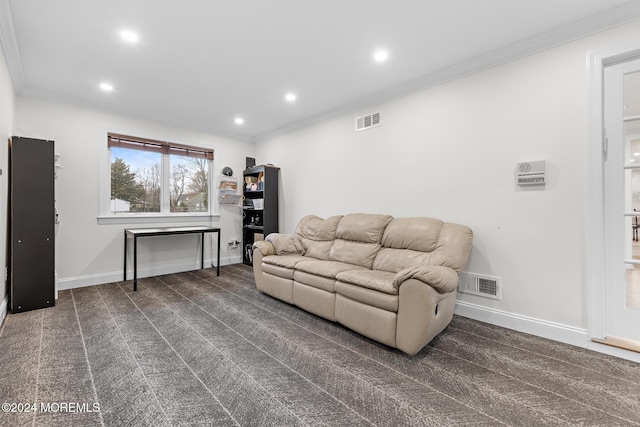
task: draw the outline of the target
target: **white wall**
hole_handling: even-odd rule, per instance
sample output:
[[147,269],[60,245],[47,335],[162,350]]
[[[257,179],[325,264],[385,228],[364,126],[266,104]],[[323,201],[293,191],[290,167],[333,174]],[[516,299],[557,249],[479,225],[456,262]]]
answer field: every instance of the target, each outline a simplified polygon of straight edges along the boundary
[[[8,139],[12,134],[12,130],[14,114],[15,96],[12,84],[2,48],[0,46],[0,168],[2,172],[0,180],[0,265],[5,267],[6,261],[6,243],[7,217],[8,163]],[[2,268],[0,275],[3,284],[0,288],[0,325],[7,311],[8,286],[4,281],[4,274],[5,268]]]
[[[106,132],[111,131],[179,143],[211,147],[215,149],[214,176],[219,176],[224,166],[230,166],[240,181],[246,156],[253,156],[253,144],[103,113],[30,98],[16,97],[15,135],[54,140],[56,153],[61,154],[60,163],[64,168],[57,171],[56,190],[56,205],[61,223],[56,234],[56,261],[59,289],[122,280],[123,260],[123,228],[171,225],[167,224],[120,224],[98,225],[97,218],[99,214],[100,163],[107,152]],[[184,269],[191,265],[195,268],[199,263],[199,236],[176,236],[139,239],[139,272],[144,275]],[[240,206],[223,206],[219,208],[220,218],[211,222],[199,220],[192,223],[182,223],[177,225],[207,224],[222,227],[221,264],[241,262],[241,251],[228,249],[227,242],[236,239],[241,240],[241,227]],[[211,257],[210,242],[205,249],[205,259]]]
[[[586,183],[587,141],[586,53],[591,50],[640,38],[640,21],[568,43],[533,55],[292,133],[257,143],[256,156],[281,167],[281,232],[292,232],[301,216],[312,213],[323,217],[353,212],[388,213],[398,217],[413,216],[431,216],[472,226],[475,235],[471,259],[465,270],[500,277],[502,281],[502,301],[497,301],[470,295],[459,295],[458,300],[488,308],[490,313],[505,313],[584,331],[587,327],[586,290],[584,286]],[[543,191],[522,191],[514,185],[514,171],[517,162],[546,159],[548,183]],[[354,117],[375,111],[381,112],[383,126],[354,133]]]

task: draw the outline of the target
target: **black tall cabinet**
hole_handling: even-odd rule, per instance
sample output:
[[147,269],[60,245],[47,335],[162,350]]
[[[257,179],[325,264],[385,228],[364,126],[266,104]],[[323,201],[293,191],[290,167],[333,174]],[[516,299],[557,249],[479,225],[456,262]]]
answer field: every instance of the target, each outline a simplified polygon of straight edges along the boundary
[[279,167],[260,165],[247,168],[243,174],[244,179],[243,188],[244,201],[243,212],[243,263],[252,265],[252,253],[251,248],[254,242],[262,239],[271,233],[278,232],[278,183]]
[[12,313],[16,313],[55,305],[55,245],[54,154],[54,141],[18,137],[12,137],[9,144],[9,193],[9,260],[10,300]]

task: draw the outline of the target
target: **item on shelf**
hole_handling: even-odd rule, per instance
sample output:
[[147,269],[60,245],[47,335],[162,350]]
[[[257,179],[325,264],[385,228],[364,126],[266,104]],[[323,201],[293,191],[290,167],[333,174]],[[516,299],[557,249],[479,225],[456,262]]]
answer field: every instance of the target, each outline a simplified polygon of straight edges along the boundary
[[252,245],[250,244],[246,244],[245,247],[245,255],[249,262],[250,264],[252,261]]
[[263,191],[264,187],[264,174],[265,173],[261,172],[258,174],[257,191]]
[[246,187],[245,185],[246,190],[250,191],[254,191],[252,189],[252,187],[255,183],[257,189],[257,177],[253,176],[245,176],[245,181]]
[[246,209],[254,209],[259,210],[264,209],[264,199],[248,199],[246,197],[243,203],[243,207]]
[[264,209],[264,200],[263,198],[259,198],[257,199],[253,199],[253,208],[256,209]]

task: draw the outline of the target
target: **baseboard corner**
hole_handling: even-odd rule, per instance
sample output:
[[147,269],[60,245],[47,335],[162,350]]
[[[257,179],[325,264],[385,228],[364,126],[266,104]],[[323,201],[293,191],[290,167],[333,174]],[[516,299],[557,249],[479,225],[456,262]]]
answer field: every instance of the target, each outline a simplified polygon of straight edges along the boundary
[[7,315],[8,311],[8,297],[7,295],[0,305],[0,325],[2,325]]

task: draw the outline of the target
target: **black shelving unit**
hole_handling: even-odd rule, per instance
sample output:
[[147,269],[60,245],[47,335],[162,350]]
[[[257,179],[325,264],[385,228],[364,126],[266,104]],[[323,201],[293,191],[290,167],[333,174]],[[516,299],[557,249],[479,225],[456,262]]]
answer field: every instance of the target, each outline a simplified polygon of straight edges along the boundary
[[54,141],[18,137],[10,138],[9,151],[9,225],[8,229],[9,257],[10,304],[12,313],[16,313],[48,307],[55,305],[55,248]]
[[255,241],[265,237],[271,233],[278,232],[278,183],[279,167],[265,165],[258,165],[246,169],[243,174],[243,193],[244,197],[243,208],[243,264],[252,265],[252,254],[251,247]]

